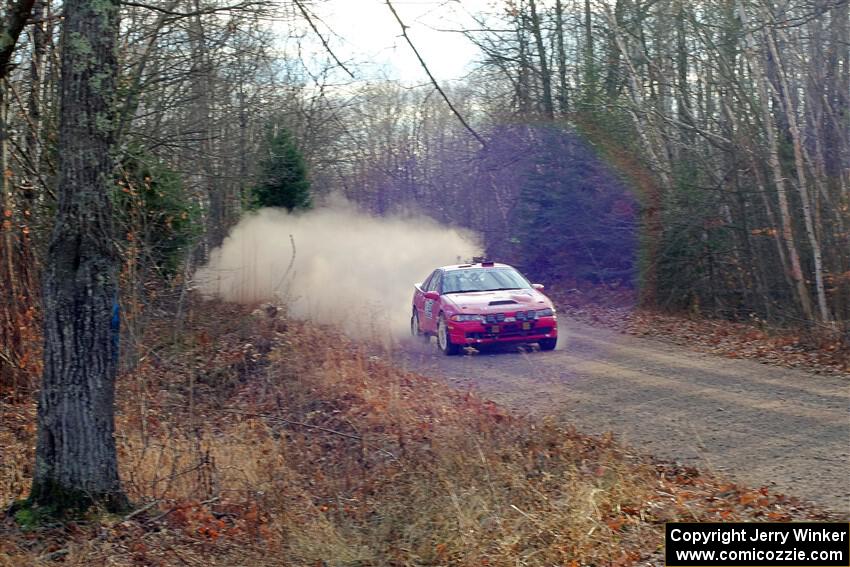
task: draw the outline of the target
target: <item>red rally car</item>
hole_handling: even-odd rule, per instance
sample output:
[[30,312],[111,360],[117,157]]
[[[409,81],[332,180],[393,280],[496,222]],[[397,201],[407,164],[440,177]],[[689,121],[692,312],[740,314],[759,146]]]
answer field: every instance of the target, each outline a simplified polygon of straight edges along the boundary
[[498,343],[523,343],[537,342],[542,350],[553,350],[557,343],[557,317],[551,300],[542,293],[543,285],[529,283],[527,279],[511,266],[492,262],[475,263],[438,267],[423,283],[415,284],[411,320],[411,334],[420,337],[436,336],[439,348],[447,355],[458,354],[464,346],[475,346]]

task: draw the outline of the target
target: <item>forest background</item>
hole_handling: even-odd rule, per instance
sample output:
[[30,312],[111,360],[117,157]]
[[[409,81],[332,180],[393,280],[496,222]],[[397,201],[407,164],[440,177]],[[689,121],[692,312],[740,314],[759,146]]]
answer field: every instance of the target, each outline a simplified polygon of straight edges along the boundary
[[[644,306],[846,337],[850,312],[850,31],[847,1],[681,0],[522,0],[498,2],[470,15],[476,25],[452,31],[474,45],[479,54],[464,79],[411,83],[378,78],[347,58],[318,14],[324,4],[296,1],[281,3],[170,0],[122,4],[117,57],[116,160],[120,165],[111,199],[121,222],[114,244],[121,255],[121,302],[129,333],[144,327],[149,305],[178,304],[194,271],[256,201],[254,195],[272,159],[295,155],[316,205],[337,193],[375,216],[412,212],[479,233],[489,256],[517,264],[535,278],[571,289],[590,283],[637,290]],[[2,21],[18,42],[3,48],[4,74],[0,94],[0,158],[3,219],[0,234],[0,384],[6,393],[32,389],[40,373],[41,275],[56,204],[61,4],[50,0],[9,2]],[[428,45],[418,46],[427,65]]]

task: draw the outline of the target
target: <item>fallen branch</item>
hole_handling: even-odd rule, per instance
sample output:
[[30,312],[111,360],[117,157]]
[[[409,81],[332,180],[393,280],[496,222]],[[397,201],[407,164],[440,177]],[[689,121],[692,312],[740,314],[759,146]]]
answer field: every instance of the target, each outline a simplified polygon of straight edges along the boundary
[[[164,518],[176,510],[179,507],[172,507],[167,510],[151,519],[151,523],[155,523]],[[198,504],[201,506],[206,506],[210,504],[214,503],[220,500],[220,496],[216,496],[206,500],[202,501]]]
[[135,510],[123,517],[123,521],[127,521],[149,510],[158,504],[161,500],[155,500],[150,502],[144,506]]
[[294,425],[306,428],[313,429],[360,441],[363,441],[362,437],[355,435],[319,426],[296,421],[276,416],[265,414],[259,414],[247,412],[242,412],[234,410],[222,410],[227,413],[271,420],[285,423],[289,425]]
[[17,369],[22,369],[19,365],[12,360],[4,351],[0,351],[0,361],[2,361],[6,363],[10,366]]

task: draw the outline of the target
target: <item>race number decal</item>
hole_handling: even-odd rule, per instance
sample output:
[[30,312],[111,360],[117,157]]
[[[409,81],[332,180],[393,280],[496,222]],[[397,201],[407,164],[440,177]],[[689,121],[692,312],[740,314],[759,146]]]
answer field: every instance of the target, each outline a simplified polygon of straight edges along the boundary
[[424,306],[424,308],[425,314],[427,318],[433,318],[433,315],[432,315],[434,300],[428,299],[426,299]]

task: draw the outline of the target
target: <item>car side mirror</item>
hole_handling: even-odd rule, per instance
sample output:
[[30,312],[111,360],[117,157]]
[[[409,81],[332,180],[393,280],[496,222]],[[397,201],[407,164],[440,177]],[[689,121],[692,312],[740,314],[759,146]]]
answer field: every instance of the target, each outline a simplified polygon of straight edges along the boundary
[[425,293],[425,298],[427,299],[436,301],[439,300],[440,296],[437,292],[433,291],[429,291]]
[[545,289],[545,286],[542,284],[538,283],[534,283],[533,285],[532,283],[532,288],[536,290],[541,291]]

